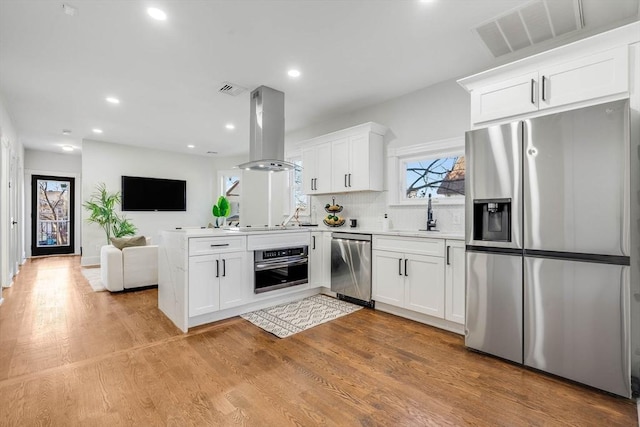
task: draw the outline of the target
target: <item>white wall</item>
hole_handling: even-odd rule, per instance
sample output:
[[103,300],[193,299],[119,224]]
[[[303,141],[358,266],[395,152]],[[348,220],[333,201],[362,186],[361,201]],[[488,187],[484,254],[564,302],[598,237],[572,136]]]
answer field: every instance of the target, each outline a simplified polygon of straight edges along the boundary
[[[380,104],[375,105],[344,115],[337,116],[317,124],[286,134],[286,149],[289,154],[298,148],[297,143],[324,134],[371,121],[390,127],[385,138],[385,160],[387,147],[407,146],[463,136],[470,126],[470,101],[468,93],[452,79],[402,96]],[[394,228],[409,229],[424,228],[426,224],[426,206],[387,206],[387,191],[381,193],[375,192],[368,192],[336,195],[336,201],[346,207],[344,212],[348,218],[357,218],[362,226],[368,228],[380,228],[383,214],[388,214]],[[438,228],[442,230],[462,233],[464,229],[464,206],[434,206],[434,216],[438,221]],[[332,200],[330,196],[313,196],[311,202],[316,208],[320,223],[324,213],[324,205]]]
[[80,153],[57,153],[39,150],[25,149],[24,166],[25,191],[24,192],[25,200],[26,224],[25,231],[26,257],[31,257],[32,231],[31,215],[32,209],[32,189],[31,184],[33,175],[38,175],[68,177],[75,178],[75,188],[74,195],[75,199],[74,220],[74,254],[80,254],[81,239],[82,231],[82,217],[81,213],[82,191],[81,182],[82,160]]
[[[211,206],[217,193],[215,185],[215,173],[210,157],[190,155],[94,141],[84,139],[82,159],[82,201],[87,200],[94,191],[97,183],[105,183],[108,191],[121,191],[121,175],[187,180],[187,212],[126,212],[125,214],[138,229],[138,234],[152,237],[154,243],[159,243],[159,230],[181,227],[206,226],[211,220]],[[98,264],[100,247],[106,243],[104,232],[98,226],[85,222],[88,214],[83,208],[82,245],[83,252],[82,265]]]
[[[1,287],[11,286],[13,282],[13,276],[18,273],[18,266],[22,259],[22,254],[24,250],[24,208],[23,187],[24,147],[18,138],[18,134],[2,97],[0,94],[0,228],[0,304],[2,300]],[[15,225],[11,224],[12,220],[16,221]]]

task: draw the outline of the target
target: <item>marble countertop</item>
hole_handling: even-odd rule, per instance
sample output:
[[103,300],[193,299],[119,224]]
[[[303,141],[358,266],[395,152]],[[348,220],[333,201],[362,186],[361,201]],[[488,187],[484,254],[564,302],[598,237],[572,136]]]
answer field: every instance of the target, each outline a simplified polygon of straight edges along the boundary
[[457,240],[464,240],[464,234],[451,232],[439,231],[397,230],[391,230],[385,231],[373,229],[341,227],[340,228],[314,227],[306,227],[301,227],[273,228],[267,230],[256,228],[252,230],[233,228],[228,229],[212,228],[181,228],[167,231],[172,232],[181,233],[188,237],[226,236],[233,235],[249,235],[306,232],[315,232],[357,233],[364,234],[428,238],[433,238]]

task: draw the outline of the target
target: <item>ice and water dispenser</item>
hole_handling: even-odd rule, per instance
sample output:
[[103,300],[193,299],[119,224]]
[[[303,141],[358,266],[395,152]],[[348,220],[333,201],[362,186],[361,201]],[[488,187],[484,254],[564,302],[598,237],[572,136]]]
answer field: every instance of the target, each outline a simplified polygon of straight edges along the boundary
[[481,200],[475,199],[473,202],[473,228],[474,232],[473,239],[477,241],[492,241],[511,242],[511,199],[501,199]]

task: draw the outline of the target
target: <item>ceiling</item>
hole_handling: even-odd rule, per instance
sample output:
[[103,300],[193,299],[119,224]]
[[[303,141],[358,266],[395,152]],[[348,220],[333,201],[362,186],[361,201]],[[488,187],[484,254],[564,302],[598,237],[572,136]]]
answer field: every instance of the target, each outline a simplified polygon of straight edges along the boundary
[[[0,94],[23,143],[26,148],[60,152],[62,145],[72,145],[79,154],[83,139],[87,139],[205,155],[209,150],[224,156],[249,152],[249,92],[262,84],[285,92],[286,132],[423,88],[442,81],[479,71],[499,64],[471,29],[512,9],[527,4],[529,0],[297,0],[188,0],[158,1],[68,0],[77,13],[73,16],[63,13],[63,1],[37,0],[0,0]],[[638,19],[638,0],[583,0],[586,33]],[[217,92],[223,82],[231,82],[249,90],[235,97]],[[154,21],[145,11],[151,5],[167,12],[167,21]],[[301,70],[301,76],[293,79],[286,74],[291,67]],[[119,106],[104,102],[107,96],[119,97]],[[532,54],[536,48],[523,49],[519,55]],[[235,130],[225,129],[227,123],[235,123]],[[499,61],[516,59],[513,53]],[[103,129],[103,134],[92,133],[93,128]],[[62,129],[72,130],[70,135],[62,135]]]

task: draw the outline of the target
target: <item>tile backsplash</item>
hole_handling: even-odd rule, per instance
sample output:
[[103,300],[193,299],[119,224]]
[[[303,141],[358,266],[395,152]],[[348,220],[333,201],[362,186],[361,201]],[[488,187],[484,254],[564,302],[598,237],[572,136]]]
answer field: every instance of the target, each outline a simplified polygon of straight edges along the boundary
[[[348,220],[354,218],[358,220],[358,228],[377,230],[382,229],[382,222],[385,212],[390,220],[390,229],[407,230],[424,229],[426,226],[427,206],[387,206],[387,192],[358,192],[345,194],[310,196],[311,211],[315,211],[316,217],[314,221],[322,225],[322,220],[327,214],[324,209],[325,204],[332,203],[333,196],[337,204],[344,206],[344,210],[339,214]],[[437,229],[444,232],[464,234],[464,205],[449,205],[443,206],[433,205],[433,216],[437,221]]]

